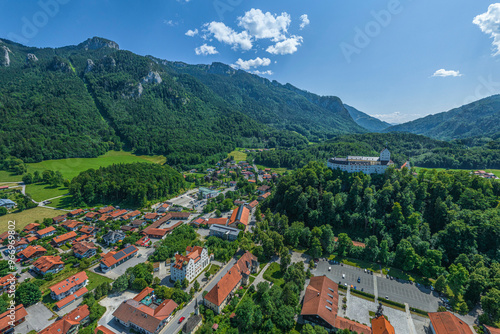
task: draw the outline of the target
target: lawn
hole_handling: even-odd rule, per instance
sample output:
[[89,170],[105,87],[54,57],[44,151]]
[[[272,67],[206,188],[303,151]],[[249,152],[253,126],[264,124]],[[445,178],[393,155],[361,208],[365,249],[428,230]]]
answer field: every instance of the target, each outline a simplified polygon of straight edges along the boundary
[[38,202],[60,196],[68,194],[69,190],[63,186],[59,187],[55,187],[48,184],[42,183],[37,183],[35,184],[30,184],[26,186],[26,193],[30,195],[32,199]]
[[217,272],[220,268],[220,266],[213,264],[212,264],[209,269],[210,270],[208,270],[211,276],[217,273]]
[[234,150],[228,154],[228,158],[229,156],[233,156],[235,161],[237,162],[242,161],[246,161],[247,155],[244,151],[236,150]]
[[429,280],[425,278],[409,273],[404,272],[401,270],[394,268],[390,268],[390,269],[387,273],[391,276],[404,280],[416,282],[424,285],[428,285],[433,282],[433,280]]
[[38,207],[31,209],[25,210],[21,212],[9,214],[0,217],[0,233],[6,232],[8,229],[8,221],[16,221],[16,229],[22,230],[24,227],[30,223],[32,223],[36,220],[42,221],[44,217],[45,218],[52,218],[59,215],[63,214],[64,212],[56,210]]
[[62,209],[74,209],[75,207],[73,206],[72,197],[71,195],[67,195],[69,196],[65,196],[61,197],[51,200],[51,204],[48,204],[48,206],[57,208]]
[[276,284],[281,287],[284,283],[284,279],[283,278],[284,274],[281,272],[279,263],[273,262],[267,269],[264,273],[263,278]]
[[281,175],[288,171],[290,172],[293,170],[286,168],[275,168],[269,167],[262,165],[256,165],[259,170],[263,170],[267,168],[271,168],[271,173],[276,173]]
[[104,276],[98,274],[88,270],[86,270],[87,275],[89,279],[88,286],[87,284],[87,288],[90,292],[92,290],[103,283],[109,283],[113,282],[113,280]]
[[[158,163],[164,163],[167,159],[162,156],[141,156],[135,155],[129,152],[121,151],[110,151],[96,158],[75,158],[52,160],[48,160],[37,163],[31,163],[27,164],[28,172],[33,173],[37,170],[40,174],[45,170],[49,170],[60,171],[65,179],[71,180],[81,172],[91,168],[97,169],[97,168],[119,163],[145,162]],[[7,181],[9,180],[4,180],[0,178],[1,181]],[[1,173],[0,176],[4,176]]]
[[474,169],[470,170],[460,169],[455,169],[437,168],[431,168],[419,167],[415,167],[415,168],[417,171],[418,172],[423,169],[425,169],[429,170],[434,169],[438,171],[448,170],[451,171],[461,171],[465,170],[466,171],[470,171],[483,170],[488,173],[492,173],[496,175],[498,177],[500,177],[500,170],[498,169]]
[[20,175],[15,175],[10,172],[2,170],[0,170],[0,182],[18,182],[22,181],[22,176]]

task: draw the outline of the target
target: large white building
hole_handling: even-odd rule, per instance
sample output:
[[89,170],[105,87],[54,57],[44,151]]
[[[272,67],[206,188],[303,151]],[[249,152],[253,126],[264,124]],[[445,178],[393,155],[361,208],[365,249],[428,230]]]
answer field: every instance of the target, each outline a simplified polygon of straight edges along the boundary
[[210,260],[207,249],[199,246],[193,247],[186,247],[186,256],[178,254],[175,255],[175,262],[171,264],[171,279],[175,281],[179,280],[183,280],[185,278],[190,282],[194,279],[210,264]]
[[395,164],[390,160],[390,151],[386,148],[381,152],[379,157],[350,156],[346,158],[339,158],[335,157],[328,160],[327,167],[333,169],[339,169],[350,173],[357,172],[362,172],[366,174],[383,174],[388,167]]

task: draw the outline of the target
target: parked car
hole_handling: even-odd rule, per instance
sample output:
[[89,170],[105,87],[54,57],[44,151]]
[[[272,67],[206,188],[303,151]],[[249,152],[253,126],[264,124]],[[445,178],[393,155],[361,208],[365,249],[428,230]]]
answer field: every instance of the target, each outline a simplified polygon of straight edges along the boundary
[[345,274],[342,274],[342,278],[345,279]]
[[330,268],[329,266],[328,271],[331,271],[331,267]]
[[182,323],[185,319],[185,317],[181,317],[178,322],[178,323]]
[[361,281],[360,277],[358,277],[357,282],[360,283],[360,279]]

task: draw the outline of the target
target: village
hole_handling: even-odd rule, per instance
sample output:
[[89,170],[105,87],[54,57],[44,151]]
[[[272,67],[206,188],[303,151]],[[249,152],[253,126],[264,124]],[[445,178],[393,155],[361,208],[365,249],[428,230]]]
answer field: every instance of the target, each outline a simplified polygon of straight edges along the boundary
[[[15,250],[17,271],[0,279],[3,292],[8,292],[14,280],[20,286],[30,284],[42,294],[41,300],[29,306],[17,305],[15,324],[10,323],[9,310],[0,316],[0,333],[75,333],[92,323],[96,333],[194,333],[210,319],[213,332],[238,316],[234,310],[246,296],[283,283],[282,256],[274,256],[262,263],[248,245],[259,221],[267,218],[260,208],[271,196],[281,175],[268,168],[261,169],[246,161],[221,162],[203,172],[205,179],[210,180],[207,186],[190,189],[177,197],[152,205],[150,210],[129,209],[111,205],[86,209],[75,209],[50,219],[30,223],[16,233],[12,246]],[[394,333],[470,333],[473,320],[450,312],[435,312],[439,307],[451,310],[447,300],[432,287],[391,276],[373,268],[339,262],[331,258],[314,258],[296,249],[289,251],[290,262],[308,268],[300,294],[300,311],[294,318],[300,328],[307,325],[320,326],[328,332],[347,330],[363,334]],[[0,235],[1,250],[4,261],[9,259],[9,232]],[[182,239],[185,246],[181,251],[170,251]],[[365,248],[364,242],[352,241],[352,247]],[[191,169],[186,175],[186,179],[199,172]],[[192,240],[184,238],[193,230],[195,234]],[[93,305],[86,301],[89,294],[93,295]]]

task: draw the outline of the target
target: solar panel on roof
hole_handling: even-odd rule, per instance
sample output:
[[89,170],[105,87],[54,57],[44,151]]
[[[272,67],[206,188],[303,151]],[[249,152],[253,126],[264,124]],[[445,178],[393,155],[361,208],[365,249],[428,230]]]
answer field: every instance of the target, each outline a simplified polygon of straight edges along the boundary
[[114,257],[112,258],[115,258],[115,260],[118,260],[126,254],[122,251],[124,250],[120,251],[112,256]]
[[134,251],[135,249],[135,247],[134,246],[130,246],[128,247],[122,251],[126,254],[128,254]]

